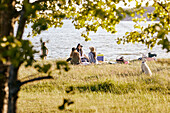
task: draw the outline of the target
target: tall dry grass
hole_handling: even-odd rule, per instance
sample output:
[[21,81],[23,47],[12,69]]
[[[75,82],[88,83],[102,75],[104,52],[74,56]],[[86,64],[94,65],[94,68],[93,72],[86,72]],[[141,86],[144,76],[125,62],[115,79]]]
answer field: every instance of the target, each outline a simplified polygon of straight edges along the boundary
[[[170,65],[166,62],[170,62],[170,58],[165,60],[158,60],[163,62],[159,63],[155,61],[147,62],[153,74],[151,77],[141,73],[141,67],[140,69],[141,62],[139,61],[132,62],[129,64],[104,64],[98,65],[78,66],[74,66],[70,65],[71,71],[67,72],[55,70],[55,62],[46,60],[47,61],[41,61],[38,63],[51,63],[53,67],[53,71],[52,76],[55,78],[52,80],[45,80],[31,83],[26,85],[22,87],[19,93],[18,108],[18,113],[33,112],[39,113],[40,112],[54,112],[58,113],[62,112],[85,113],[130,113],[135,112],[160,113],[166,113],[170,112],[169,106],[170,102],[169,98],[170,90]],[[45,74],[38,74],[36,70],[31,67],[27,68],[21,66],[19,73],[19,80],[25,80],[30,79],[38,76],[42,76]],[[62,105],[64,98],[73,100],[75,104],[68,106],[63,110],[59,110],[58,106]],[[70,89],[73,89],[69,93],[65,92]]]

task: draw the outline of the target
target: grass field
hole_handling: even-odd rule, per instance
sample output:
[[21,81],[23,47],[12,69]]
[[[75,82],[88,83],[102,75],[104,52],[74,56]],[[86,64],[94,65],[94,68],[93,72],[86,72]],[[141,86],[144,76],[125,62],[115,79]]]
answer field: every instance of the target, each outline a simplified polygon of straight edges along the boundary
[[[169,104],[170,106],[170,65],[163,63],[162,64],[155,61],[146,62],[154,75],[150,76],[141,73],[141,61],[136,61],[129,64],[104,64],[98,65],[78,66],[74,66],[70,65],[71,70],[67,72],[63,71],[54,70],[52,73],[54,79],[50,80],[44,80],[30,83],[23,86],[22,87],[19,93],[19,98],[17,104],[18,109],[17,110],[18,113],[63,113],[114,113],[169,113],[170,109]],[[39,76],[43,76],[46,74],[37,74],[37,71],[31,67],[26,68],[22,66],[19,71],[19,79],[23,81]],[[61,110],[60,111],[58,107],[62,105],[64,99],[69,99],[75,103],[68,106],[66,103],[65,109]],[[48,61],[42,61],[45,63],[51,63],[55,70],[55,62],[46,60]],[[170,62],[170,59],[166,59],[167,62]],[[70,90],[69,94],[67,92]]]

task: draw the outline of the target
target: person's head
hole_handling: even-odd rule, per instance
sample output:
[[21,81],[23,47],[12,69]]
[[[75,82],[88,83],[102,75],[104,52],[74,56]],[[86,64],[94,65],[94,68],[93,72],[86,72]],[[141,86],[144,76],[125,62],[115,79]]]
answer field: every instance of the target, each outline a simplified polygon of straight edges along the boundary
[[80,49],[78,50],[82,49],[83,46],[79,43],[77,46],[77,49]]
[[74,46],[72,49],[72,51],[73,53],[76,49]]
[[44,45],[45,45],[45,42],[41,43]]
[[120,59],[124,59],[123,55],[122,57],[121,55]]
[[89,48],[91,52],[95,52],[95,48],[93,47],[89,47]]

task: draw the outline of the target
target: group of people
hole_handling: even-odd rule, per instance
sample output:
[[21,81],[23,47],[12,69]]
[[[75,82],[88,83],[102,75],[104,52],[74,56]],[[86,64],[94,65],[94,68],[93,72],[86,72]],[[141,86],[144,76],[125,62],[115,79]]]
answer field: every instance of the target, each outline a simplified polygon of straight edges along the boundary
[[[76,65],[86,63],[86,64],[93,63],[95,64],[97,62],[95,48],[93,47],[89,47],[90,51],[88,54],[88,56],[87,56],[84,54],[83,53],[82,47],[84,47],[79,43],[76,48],[74,46],[72,49],[70,56],[66,61],[68,62],[71,61],[71,64]],[[42,59],[46,59],[47,53],[48,55],[48,50],[45,44],[45,42],[43,42],[41,46],[41,57]]]
[[96,56],[96,52],[94,47],[89,47],[90,51],[88,54],[88,56],[87,56],[84,54],[83,53],[82,47],[84,47],[79,43],[76,48],[74,46],[72,49],[70,56],[66,61],[68,62],[71,61],[71,64],[76,65],[86,63],[86,64],[91,63],[92,63],[96,64],[97,62]]
[[[70,56],[66,61],[69,62],[70,60],[71,64],[75,65],[82,64],[95,64],[97,63],[96,52],[94,47],[89,47],[90,51],[88,54],[88,56],[87,56],[84,54],[83,53],[82,47],[84,47],[79,43],[76,48],[74,46],[72,49]],[[146,63],[146,59],[147,61],[149,57],[150,58],[158,56],[155,54],[148,53],[148,57],[146,55],[142,54],[142,58],[141,58],[137,60],[142,60],[142,66],[141,64],[142,72],[144,72],[146,74],[150,75],[151,77],[152,73],[150,69]],[[46,46],[45,47],[45,42],[43,42],[41,46],[41,57],[44,59],[46,59],[47,53],[48,55],[48,50]],[[116,62],[119,63],[123,63],[127,64],[124,59],[123,56],[119,59],[116,59]]]

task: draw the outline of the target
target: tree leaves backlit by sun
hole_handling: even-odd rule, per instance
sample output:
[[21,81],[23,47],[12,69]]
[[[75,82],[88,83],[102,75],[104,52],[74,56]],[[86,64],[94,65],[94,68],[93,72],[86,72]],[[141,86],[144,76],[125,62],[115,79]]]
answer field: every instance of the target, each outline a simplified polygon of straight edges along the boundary
[[126,43],[133,42],[131,43],[140,42],[148,46],[148,48],[151,48],[155,46],[156,45],[162,45],[162,49],[166,49],[167,53],[168,52],[170,51],[170,42],[168,36],[169,36],[170,28],[170,2],[166,1],[166,0],[163,2],[159,2],[159,0],[154,0],[154,4],[151,6],[155,8],[156,9],[152,12],[147,14],[147,17],[152,21],[157,21],[156,23],[148,24],[148,27],[140,26],[140,22],[146,22],[146,18],[143,17],[143,15],[144,9],[141,7],[137,7],[132,10],[136,11],[138,12],[136,13],[141,15],[141,18],[134,18],[133,20],[136,24],[134,25],[135,31],[131,32],[127,32],[125,36],[122,38],[118,38],[118,43],[120,43],[122,41],[124,43],[128,42]]
[[[132,21],[136,23],[134,26],[135,30],[128,33],[128,31],[124,37],[117,38],[117,42],[119,45],[122,41],[123,44],[127,43],[131,43],[140,42],[148,46],[148,48],[152,48],[156,45],[162,45],[162,48],[169,52],[170,49],[168,35],[170,28],[170,3],[166,0],[162,3],[161,0],[154,0],[152,6],[156,9],[152,12],[147,14],[147,18],[148,18],[152,21],[158,20],[158,22],[150,24],[146,27],[140,25],[140,22],[146,22],[146,17],[142,16],[147,10],[143,8],[142,3],[143,5],[145,1],[145,6],[148,7],[149,5],[149,1],[139,0],[67,0],[58,0],[60,1],[52,0],[41,0],[45,2],[37,2],[30,4],[26,3],[27,19],[28,17],[27,23],[33,23],[32,28],[32,36],[36,36],[36,35],[41,33],[41,31],[46,30],[52,26],[57,27],[62,27],[63,23],[62,20],[66,18],[68,19],[72,19],[72,23],[73,23],[76,29],[80,29],[85,28],[81,36],[85,38],[86,41],[90,40],[89,33],[92,32],[97,32],[98,28],[100,27],[108,32],[116,33],[115,25],[120,23],[119,22],[128,15],[134,17]],[[119,7],[116,4],[124,2],[124,5],[128,7],[128,3],[133,1],[137,1],[134,7],[130,9]],[[135,13],[141,16],[140,18],[135,17]]]

